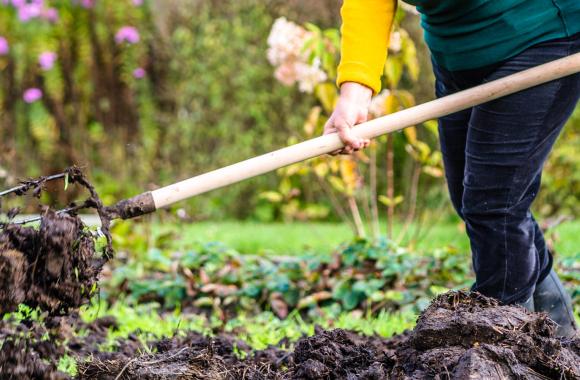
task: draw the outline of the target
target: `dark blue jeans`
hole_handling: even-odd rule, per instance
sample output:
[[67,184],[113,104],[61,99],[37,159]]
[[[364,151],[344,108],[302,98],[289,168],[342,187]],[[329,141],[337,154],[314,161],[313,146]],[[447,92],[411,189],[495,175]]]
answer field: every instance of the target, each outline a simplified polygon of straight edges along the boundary
[[[532,296],[536,284],[546,277],[552,267],[552,258],[546,247],[543,235],[529,209],[539,190],[543,165],[564,124],[574,109],[580,95],[580,75],[576,74],[551,82],[441,118],[439,124],[440,141],[448,186],[453,205],[465,223],[471,245],[473,265],[476,275],[475,290],[509,304],[524,302]],[[580,34],[570,37],[541,43],[504,62],[474,70],[450,72],[434,64],[437,97],[443,96],[572,54],[580,51]]]

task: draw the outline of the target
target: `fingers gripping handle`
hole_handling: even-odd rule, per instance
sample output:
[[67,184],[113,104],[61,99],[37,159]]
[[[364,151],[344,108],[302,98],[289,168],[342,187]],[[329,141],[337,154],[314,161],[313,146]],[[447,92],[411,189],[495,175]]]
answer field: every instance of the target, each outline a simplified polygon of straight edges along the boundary
[[[430,120],[463,110],[549,81],[580,72],[580,53],[578,53],[479,86],[363,123],[354,128],[353,133],[362,138],[370,139]],[[125,219],[151,212],[188,198],[275,170],[282,167],[334,151],[345,146],[336,134],[329,134],[262,155],[161,188],[138,196],[125,201],[124,209],[128,211],[120,215]],[[133,207],[136,203],[140,207]]]

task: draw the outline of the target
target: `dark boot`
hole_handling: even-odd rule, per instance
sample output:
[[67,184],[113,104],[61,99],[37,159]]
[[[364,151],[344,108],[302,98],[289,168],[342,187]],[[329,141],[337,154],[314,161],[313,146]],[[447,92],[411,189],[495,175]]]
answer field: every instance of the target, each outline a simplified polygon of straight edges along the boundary
[[536,307],[535,309],[534,297],[532,296],[526,301],[521,303],[517,303],[517,305],[524,307],[526,309],[531,312],[537,311]]
[[570,297],[564,288],[556,273],[552,270],[546,278],[541,283],[537,284],[533,296],[536,312],[546,312],[552,320],[558,324],[556,335],[562,337],[573,337],[577,332],[577,327],[575,323],[571,301]]

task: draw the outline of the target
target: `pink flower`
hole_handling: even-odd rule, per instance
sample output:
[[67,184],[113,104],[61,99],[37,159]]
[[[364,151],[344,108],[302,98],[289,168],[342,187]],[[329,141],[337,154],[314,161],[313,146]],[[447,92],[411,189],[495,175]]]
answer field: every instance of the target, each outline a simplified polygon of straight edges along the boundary
[[29,88],[24,91],[23,98],[23,100],[27,103],[33,103],[42,98],[43,94],[41,90],[38,88]]
[[12,0],[12,5],[17,8],[18,8],[26,4],[26,0]]
[[58,12],[56,8],[47,8],[42,10],[42,17],[46,20],[50,22],[57,22],[59,18],[59,16]]
[[294,84],[297,80],[297,76],[295,64],[291,62],[287,62],[277,67],[274,73],[275,78],[286,86],[290,86]]
[[38,17],[41,15],[42,11],[42,7],[40,4],[34,3],[30,3],[28,4],[24,4],[18,7],[18,16],[20,21],[25,22]]
[[143,4],[143,0],[132,0],[133,5],[136,6],[141,6]]
[[42,69],[46,71],[52,69],[57,58],[57,54],[53,52],[47,51],[44,52],[39,55],[39,64]]
[[93,8],[95,0],[81,0],[80,2],[82,7],[88,9]]
[[141,79],[145,77],[146,73],[146,72],[143,68],[139,67],[133,71],[133,77],[137,79]]
[[275,66],[283,64],[288,61],[305,60],[308,54],[303,51],[304,45],[312,33],[300,26],[282,17],[275,20],[267,40],[268,46],[267,57],[270,63]]
[[8,42],[4,37],[0,36],[0,56],[8,54],[10,49],[9,46]]
[[140,37],[139,32],[135,27],[129,26],[122,26],[118,31],[115,36],[115,41],[119,44],[126,42],[130,44],[134,44],[140,41]]

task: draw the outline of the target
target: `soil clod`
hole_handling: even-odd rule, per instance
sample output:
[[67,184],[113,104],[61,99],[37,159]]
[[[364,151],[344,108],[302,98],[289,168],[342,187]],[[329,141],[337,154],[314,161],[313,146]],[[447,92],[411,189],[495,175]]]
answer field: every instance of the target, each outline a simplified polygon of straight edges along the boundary
[[[79,205],[72,205],[71,209],[76,209],[80,206],[95,208],[99,214],[102,222],[101,230],[108,240],[102,256],[97,255],[94,236],[74,212],[57,212],[49,208],[43,208],[39,227],[31,227],[9,222],[2,225],[0,232],[0,315],[13,311],[22,303],[32,307],[37,307],[54,314],[65,313],[88,302],[97,290],[97,277],[106,260],[112,256],[112,242],[109,230],[110,220],[105,209],[94,188],[77,167],[71,167],[65,173],[69,183],[78,183],[89,191],[90,197]],[[31,190],[36,197],[42,189],[47,177],[43,177],[37,180],[26,180],[14,194],[22,195]]]

